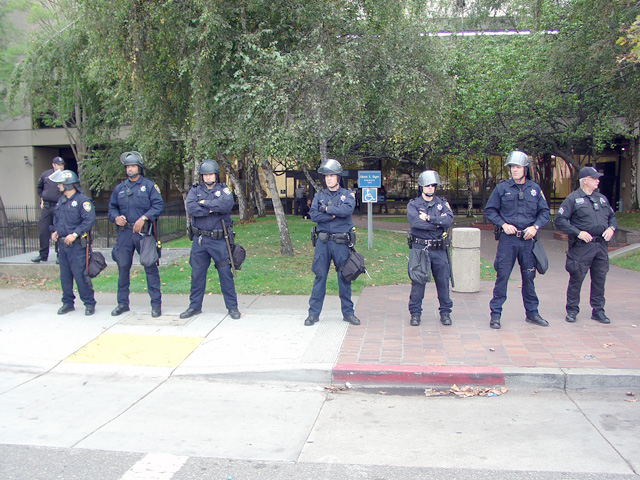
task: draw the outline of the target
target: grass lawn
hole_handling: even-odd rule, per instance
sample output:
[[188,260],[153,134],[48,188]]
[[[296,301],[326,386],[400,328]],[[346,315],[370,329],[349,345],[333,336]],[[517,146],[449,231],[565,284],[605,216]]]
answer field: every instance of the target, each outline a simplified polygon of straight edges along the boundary
[[640,252],[636,250],[636,253],[623,257],[615,258],[610,261],[610,263],[630,270],[640,271]]
[[630,211],[616,213],[616,218],[619,226],[624,227],[640,230],[640,210],[636,210]]
[[[280,244],[275,216],[261,218],[251,224],[235,225],[236,241],[246,249],[247,257],[235,279],[236,291],[241,294],[310,294],[314,276],[311,270],[313,251],[310,241],[310,229],[314,223],[296,216],[287,216],[288,225],[295,253],[293,257],[280,256]],[[364,274],[352,283],[352,293],[358,294],[367,286],[409,283],[407,272],[407,259],[408,251],[405,234],[379,230],[373,230],[373,249],[367,250],[367,233],[366,229],[357,231],[356,249],[364,255],[370,279]],[[170,265],[159,267],[163,293],[189,293],[191,271],[187,256],[175,261]],[[115,292],[117,288],[117,274],[103,274],[93,279],[94,289],[99,292]],[[142,269],[133,267],[131,278],[131,292],[146,292],[146,278]],[[41,278],[30,282],[20,279],[20,283],[35,288],[60,289],[58,278],[53,278],[43,282]],[[215,268],[211,265],[208,271],[206,292],[221,293]],[[332,266],[327,283],[327,294],[337,294],[338,290],[335,271]],[[493,268],[483,260],[481,267],[481,280],[496,280]],[[164,248],[190,248],[191,242],[184,237],[164,244]]]

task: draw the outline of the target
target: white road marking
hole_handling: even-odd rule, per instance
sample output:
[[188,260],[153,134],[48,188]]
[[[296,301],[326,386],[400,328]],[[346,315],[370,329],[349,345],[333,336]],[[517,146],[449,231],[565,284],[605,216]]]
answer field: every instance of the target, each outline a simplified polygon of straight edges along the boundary
[[121,480],[170,480],[175,473],[179,471],[189,458],[188,456],[180,456],[165,454],[158,454],[152,453],[145,456],[128,470],[121,478]]

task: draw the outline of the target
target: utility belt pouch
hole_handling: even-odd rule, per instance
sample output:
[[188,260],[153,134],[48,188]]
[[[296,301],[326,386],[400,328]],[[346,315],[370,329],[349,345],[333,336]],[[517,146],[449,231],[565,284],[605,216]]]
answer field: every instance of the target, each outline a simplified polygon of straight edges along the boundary
[[310,232],[310,237],[312,246],[315,247],[316,245],[318,236],[316,231],[316,227],[314,226],[312,226]]
[[78,239],[81,246],[81,247],[85,248],[87,246],[88,242],[87,236],[85,235],[84,235]]
[[494,226],[494,236],[496,241],[498,241],[503,230],[501,226],[495,225]]
[[325,243],[329,240],[329,236],[330,234],[326,232],[317,232],[317,235],[321,242]]

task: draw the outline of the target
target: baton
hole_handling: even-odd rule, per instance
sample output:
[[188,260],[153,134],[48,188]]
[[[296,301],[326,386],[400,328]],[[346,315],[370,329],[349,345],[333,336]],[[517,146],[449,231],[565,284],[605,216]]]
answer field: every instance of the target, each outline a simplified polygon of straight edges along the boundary
[[229,238],[228,235],[224,220],[221,220],[224,236],[229,256],[231,266],[232,270],[232,274],[235,278],[236,276],[236,271],[232,255]]

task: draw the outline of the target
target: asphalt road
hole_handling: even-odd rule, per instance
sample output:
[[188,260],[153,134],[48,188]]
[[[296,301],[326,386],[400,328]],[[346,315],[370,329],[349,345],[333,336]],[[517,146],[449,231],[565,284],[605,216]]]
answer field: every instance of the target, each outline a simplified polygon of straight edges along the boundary
[[[150,379],[48,374],[0,395],[0,478],[4,480],[98,479],[103,480],[262,479],[327,479],[510,478],[534,479],[637,478],[640,467],[640,404],[626,390],[567,391],[520,388],[499,396],[459,398],[451,396],[426,397],[420,390],[355,390],[329,391],[322,385],[307,383],[211,381],[199,378],[173,377],[155,384]],[[137,403],[124,407],[128,395],[141,388],[148,391]]]

